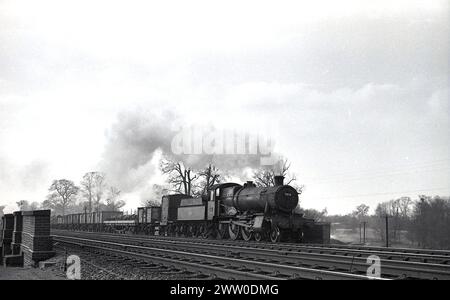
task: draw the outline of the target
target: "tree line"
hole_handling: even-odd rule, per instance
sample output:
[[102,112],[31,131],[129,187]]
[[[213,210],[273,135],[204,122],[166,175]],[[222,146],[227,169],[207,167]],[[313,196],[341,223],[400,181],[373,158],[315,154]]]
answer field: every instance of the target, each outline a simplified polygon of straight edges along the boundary
[[[206,193],[206,191],[214,185],[228,179],[233,174],[219,169],[210,162],[204,169],[196,170],[186,166],[183,162],[177,161],[164,157],[160,162],[160,169],[163,175],[167,176],[168,190],[172,192],[181,193],[191,196],[198,196]],[[300,192],[303,186],[295,186],[296,177],[295,174],[289,172],[291,164],[287,159],[283,158],[279,160],[275,169],[270,167],[262,167],[253,171],[252,178],[254,182],[257,186],[273,186],[275,183],[274,179],[275,175],[281,175],[286,177],[285,184],[293,184]]]
[[65,215],[69,213],[111,211],[118,211],[125,205],[125,201],[121,199],[121,191],[107,182],[105,173],[95,171],[86,173],[83,177],[78,185],[72,181],[67,179],[63,179],[53,180],[48,190],[48,194],[45,200],[41,203],[35,201],[31,202],[24,200],[16,202],[20,210],[50,209],[54,215]]
[[[53,215],[64,215],[72,213],[108,211],[118,211],[126,205],[126,201],[122,199],[121,190],[109,184],[105,173],[95,171],[86,173],[78,184],[68,179],[61,179],[53,180],[48,190],[48,194],[43,202],[23,200],[16,202],[19,210],[51,209]],[[141,205],[146,206],[159,206],[163,195],[170,193],[181,193],[190,196],[199,196],[204,195],[214,185],[229,180],[232,174],[218,168],[212,163],[207,164],[204,169],[192,169],[181,161],[177,161],[163,156],[158,167],[168,183],[164,185],[153,184],[152,188],[153,196],[142,200]],[[286,177],[286,184],[293,184],[301,194],[303,186],[295,186],[296,176],[289,172],[290,164],[287,159],[280,159],[276,172],[271,168],[262,167],[253,171],[252,178],[257,186],[274,186],[274,175],[282,175]]]
[[[377,240],[383,244],[388,240],[388,244],[411,244],[417,247],[423,248],[450,249],[450,197],[431,196],[420,195],[415,201],[409,197],[403,197],[379,203],[376,207],[373,214],[369,214],[370,207],[364,204],[358,205],[352,213],[344,215],[327,215],[326,210],[320,212],[316,210],[305,210],[305,216],[314,218],[319,221],[331,222],[333,228],[349,229],[357,232],[363,224],[369,229],[373,230],[376,236]],[[386,217],[388,220],[388,230],[386,235]]]

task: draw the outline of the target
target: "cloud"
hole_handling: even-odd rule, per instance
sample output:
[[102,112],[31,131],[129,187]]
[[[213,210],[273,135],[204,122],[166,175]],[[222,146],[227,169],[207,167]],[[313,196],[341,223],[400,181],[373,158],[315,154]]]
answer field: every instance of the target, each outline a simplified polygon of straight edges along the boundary
[[26,191],[32,191],[42,184],[46,179],[48,175],[49,167],[48,162],[39,160],[34,160],[29,163],[25,164],[15,163],[0,157],[0,184],[11,189],[20,189]]
[[2,191],[2,196],[0,202],[0,206],[5,204],[7,211],[11,212],[16,209],[15,202],[22,200],[39,201],[43,200],[46,194],[47,188],[50,178],[51,166],[49,162],[37,159],[27,163],[14,162],[1,156],[0,159],[0,191]]

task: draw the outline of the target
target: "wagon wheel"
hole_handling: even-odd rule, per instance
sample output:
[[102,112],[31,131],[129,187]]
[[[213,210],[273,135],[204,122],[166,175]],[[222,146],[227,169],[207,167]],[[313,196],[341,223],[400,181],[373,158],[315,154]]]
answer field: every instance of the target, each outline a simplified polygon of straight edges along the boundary
[[174,234],[173,224],[172,226],[171,224],[167,226],[166,229],[166,235],[169,236],[173,236]]
[[254,237],[255,241],[259,242],[263,240],[264,238],[265,240],[265,237],[263,233],[261,232],[254,232]]
[[198,237],[202,237],[203,227],[203,225],[198,225],[196,229],[196,236]]
[[207,239],[208,237],[208,232],[207,228],[205,224],[201,224],[199,230],[199,234],[203,239]]
[[187,225],[181,225],[180,227],[179,236],[183,237],[187,236],[187,234],[188,230]]
[[270,237],[270,241],[273,243],[276,243],[280,241],[281,237],[281,232],[278,226],[276,225],[272,225],[269,237]]
[[298,232],[297,236],[298,240],[295,241],[298,242],[302,243],[304,238],[304,234],[303,230],[300,229]]
[[235,224],[230,224],[228,227],[228,232],[231,240],[236,240],[240,238],[241,234],[241,230],[240,226],[239,226]]
[[192,237],[196,237],[194,238],[198,237],[198,229],[196,225],[191,225],[190,230],[190,234],[191,232]]
[[171,236],[174,237],[176,236],[177,226],[173,224],[170,226],[172,226],[171,229]]
[[184,229],[184,236],[189,237],[192,235],[192,225],[186,225]]
[[228,224],[227,224],[222,223],[218,225],[217,234],[217,238],[220,239],[227,239],[229,237],[228,230]]
[[248,229],[247,227],[243,227],[241,231],[243,239],[246,241],[250,241],[251,240],[253,236],[253,232]]
[[181,225],[176,225],[175,228],[175,237],[179,237],[181,234]]

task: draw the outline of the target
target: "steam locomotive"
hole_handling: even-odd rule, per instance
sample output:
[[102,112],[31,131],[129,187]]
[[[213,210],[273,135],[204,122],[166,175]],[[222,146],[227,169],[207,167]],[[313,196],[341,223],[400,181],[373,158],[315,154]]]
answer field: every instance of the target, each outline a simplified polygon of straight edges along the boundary
[[[214,185],[209,189],[207,194],[197,198],[181,194],[167,195],[162,197],[161,207],[139,207],[136,216],[126,216],[119,212],[103,212],[102,216],[92,217],[87,221],[87,214],[59,216],[54,227],[67,229],[114,232],[130,232],[141,234],[172,236],[184,236],[238,240],[237,239],[263,241],[267,240],[274,243],[282,241],[288,241],[318,243],[330,243],[330,225],[326,223],[319,223],[307,218],[294,210],[298,204],[298,193],[291,185],[283,185],[284,176],[275,176],[275,185],[270,187],[257,187],[253,182],[249,181],[242,185],[235,183],[223,183]],[[86,219],[81,223],[82,218]]]

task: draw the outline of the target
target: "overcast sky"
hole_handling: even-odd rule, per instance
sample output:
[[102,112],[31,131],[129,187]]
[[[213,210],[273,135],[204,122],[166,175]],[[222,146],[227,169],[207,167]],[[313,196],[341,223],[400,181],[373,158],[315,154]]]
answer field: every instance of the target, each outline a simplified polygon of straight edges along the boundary
[[[301,200],[302,207],[322,209],[326,207],[330,213],[346,213],[362,202],[375,208],[376,203],[401,196],[434,195],[449,195],[449,6],[447,0],[405,1],[219,1],[40,1],[0,0],[0,204],[8,204],[7,211],[16,209],[14,203],[19,200],[42,201],[53,178],[67,178],[78,182],[85,172],[100,169],[112,144],[111,137],[127,118],[133,118],[144,128],[156,120],[165,125],[165,119],[157,116],[177,116],[189,123],[207,123],[219,128],[238,128],[251,131],[270,128],[276,143],[276,151],[290,159],[299,183],[306,185]],[[141,167],[154,163],[149,158],[132,167],[147,184],[159,181],[158,174]],[[127,208],[137,208],[139,196],[130,189],[125,195],[129,202]]]

